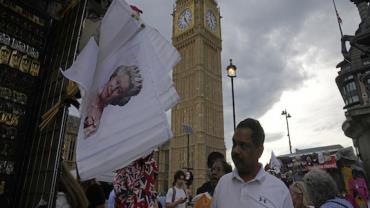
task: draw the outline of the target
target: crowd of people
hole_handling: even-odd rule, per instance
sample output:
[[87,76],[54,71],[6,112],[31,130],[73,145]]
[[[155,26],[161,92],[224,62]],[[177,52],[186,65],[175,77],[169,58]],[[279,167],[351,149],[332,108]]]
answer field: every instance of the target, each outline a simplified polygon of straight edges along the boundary
[[[259,160],[263,152],[265,135],[262,127],[257,120],[248,118],[238,124],[232,139],[232,147],[231,156],[235,166],[234,171],[222,154],[209,158],[208,164],[209,170],[209,181],[198,187],[195,195],[208,194],[211,198],[208,207],[217,208],[251,207],[300,208],[314,207],[319,208],[358,208],[340,196],[336,183],[328,173],[320,169],[314,169],[305,174],[302,181],[295,181],[290,184],[286,184],[278,178],[265,171]],[[114,188],[111,193],[109,207],[154,207],[181,208],[194,207],[193,195],[189,190],[189,178],[193,178],[182,170],[177,170],[173,177],[173,186],[169,188],[165,196],[165,201],[161,203],[156,194],[153,185],[158,173],[158,168],[151,155],[134,162],[129,166],[117,171],[117,175],[113,184]],[[60,192],[58,192],[57,207],[104,207],[104,200],[97,201],[103,194],[94,180],[81,186],[73,179],[63,165],[60,183]],[[143,187],[140,183],[128,183],[136,180],[145,182]],[[148,175],[140,176],[142,169],[147,171]],[[133,172],[138,174],[133,176]]]

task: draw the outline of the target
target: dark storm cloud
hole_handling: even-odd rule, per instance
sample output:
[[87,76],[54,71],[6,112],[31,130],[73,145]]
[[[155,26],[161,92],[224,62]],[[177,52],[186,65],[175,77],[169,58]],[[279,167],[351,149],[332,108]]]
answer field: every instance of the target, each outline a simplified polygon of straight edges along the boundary
[[[313,16],[328,11],[333,13],[332,8],[331,1],[306,1],[286,0],[278,1],[260,0],[258,1],[231,1],[220,1],[220,4],[223,17],[223,65],[228,65],[228,57],[232,57],[235,63],[238,67],[238,77],[235,81],[235,94],[238,112],[240,119],[244,116],[249,116],[258,117],[264,114],[275,103],[279,100],[282,92],[286,90],[299,88],[305,79],[309,78],[308,74],[302,69],[303,67],[298,64],[291,63],[294,59],[305,53],[310,40],[306,39],[307,42],[298,42],[297,37],[306,31],[306,21]],[[224,78],[224,82],[227,86],[225,95],[229,95],[229,90],[228,79]],[[224,99],[225,105],[230,106],[230,99]],[[301,47],[297,46],[300,43]]]
[[336,121],[337,122],[333,121],[335,122],[327,123],[324,125],[322,125],[313,129],[314,132],[318,132],[318,133],[328,130],[337,129],[338,127],[338,122]]
[[284,134],[280,132],[281,133],[267,133],[265,136],[265,143],[267,143],[279,140],[280,139],[285,136]]
[[[283,91],[300,87],[305,79],[310,77],[294,59],[305,53],[311,44],[327,48],[327,45],[322,46],[322,42],[315,40],[324,32],[326,27],[331,27],[336,32],[337,28],[333,8],[332,1],[312,0],[281,0],[277,1],[265,0],[256,0],[250,1],[240,0],[224,1],[218,0],[221,10],[222,20],[221,24],[223,41],[222,62],[224,94],[225,118],[229,118],[232,114],[231,108],[230,81],[226,76],[225,68],[229,63],[229,58],[233,58],[234,64],[238,66],[237,77],[235,81],[235,98],[237,113],[237,121],[247,116],[254,117],[260,117],[278,101]],[[137,5],[144,11],[143,18],[148,24],[154,26],[170,41],[172,33],[172,11],[175,0],[128,0],[129,3]],[[312,28],[305,23],[309,20],[324,15],[332,19],[332,25],[317,25]],[[341,1],[337,3],[339,11],[346,11],[354,6],[348,2],[345,4]],[[336,33],[332,37],[338,37]]]
[[[332,1],[310,0],[299,1],[295,0],[281,0],[277,1],[265,0],[241,1],[219,1],[223,18],[222,22],[223,50],[222,57],[224,74],[226,74],[224,69],[229,63],[229,57],[233,58],[233,62],[238,68],[235,83],[235,101],[237,122],[247,117],[253,117],[258,118],[268,111],[280,98],[284,91],[297,89],[301,87],[305,80],[312,78],[312,73],[303,70],[302,62],[296,60],[307,54],[308,50],[315,48],[320,51],[321,58],[318,54],[312,54],[309,58],[314,62],[319,62],[325,59],[337,59],[339,63],[338,54],[340,57],[339,44],[339,34],[334,11]],[[224,75],[223,84],[224,103],[225,135],[231,135],[232,129],[231,92],[230,80]],[[348,1],[341,1],[336,3],[340,14],[353,14],[356,7]],[[353,24],[356,17],[343,15],[345,24]],[[336,69],[334,64],[332,70]]]
[[[225,137],[228,142],[232,136],[232,110],[230,80],[226,75],[226,67],[229,63],[229,58],[233,58],[233,62],[238,68],[235,83],[235,96],[236,118],[237,122],[247,117],[259,118],[271,108],[280,98],[284,91],[298,89],[308,80],[315,76],[311,71],[305,71],[301,58],[309,59],[314,63],[319,63],[330,60],[333,65],[331,70],[336,71],[335,64],[341,61],[340,50],[340,41],[336,17],[333,9],[332,0],[227,0],[218,0],[222,17],[222,61],[223,83]],[[129,0],[128,2],[137,5],[144,11],[143,18],[148,24],[156,27],[169,41],[172,34],[172,11],[175,0]],[[346,30],[346,26],[353,24],[355,28],[359,23],[355,5],[348,0],[336,0],[338,10],[343,20],[343,29],[346,34],[353,34],[355,29]],[[278,139],[279,133],[272,138]],[[267,136],[269,129],[265,129]],[[313,70],[324,70],[318,68]],[[281,139],[285,135],[280,135]]]

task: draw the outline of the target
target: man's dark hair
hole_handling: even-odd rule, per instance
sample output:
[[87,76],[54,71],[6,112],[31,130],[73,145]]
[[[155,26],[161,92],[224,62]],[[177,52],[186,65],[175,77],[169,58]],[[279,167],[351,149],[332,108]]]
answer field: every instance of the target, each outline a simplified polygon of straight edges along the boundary
[[265,134],[263,129],[258,120],[252,119],[253,118],[248,118],[242,121],[237,125],[237,129],[239,129],[248,128],[252,130],[252,135],[251,135],[253,143],[257,146],[263,145],[265,137]]
[[224,160],[223,160],[222,164],[223,162],[224,173],[227,174],[231,172],[232,172],[232,166]]
[[104,192],[102,188],[98,183],[94,182],[88,186],[85,192],[87,198],[89,202],[89,204],[88,208],[94,208],[100,205],[104,205],[106,199],[105,198]]
[[175,185],[178,179],[180,179],[181,176],[183,176],[185,180],[185,174],[182,170],[178,170],[178,172],[177,170],[174,176],[173,186],[174,185]]
[[208,156],[207,160],[207,164],[208,168],[211,168],[214,162],[219,159],[225,159],[224,155],[222,153],[218,152],[211,152]]
[[215,160],[214,163],[220,161],[222,163],[224,175],[225,174],[232,172],[232,167],[229,163],[228,164],[224,158],[219,158]]

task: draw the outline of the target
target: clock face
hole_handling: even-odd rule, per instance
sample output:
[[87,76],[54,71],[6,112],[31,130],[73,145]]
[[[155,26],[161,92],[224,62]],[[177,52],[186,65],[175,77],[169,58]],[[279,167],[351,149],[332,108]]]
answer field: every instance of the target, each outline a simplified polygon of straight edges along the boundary
[[177,24],[180,29],[184,29],[190,25],[192,21],[192,11],[188,8],[184,10],[183,10],[179,16],[177,20]]
[[206,21],[207,25],[211,31],[215,31],[216,30],[217,24],[216,18],[214,14],[211,10],[208,10],[206,14]]

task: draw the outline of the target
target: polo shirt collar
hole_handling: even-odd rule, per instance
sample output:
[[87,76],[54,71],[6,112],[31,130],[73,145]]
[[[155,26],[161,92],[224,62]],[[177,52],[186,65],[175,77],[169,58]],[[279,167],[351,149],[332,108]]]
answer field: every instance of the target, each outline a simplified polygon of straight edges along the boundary
[[[264,179],[265,178],[267,173],[265,172],[261,163],[259,163],[260,168],[257,174],[254,179],[251,180],[246,183],[248,183],[256,181],[257,182],[261,183]],[[239,181],[244,182],[245,182],[240,176],[238,173],[237,168],[235,168],[232,173],[232,178],[233,178]]]

